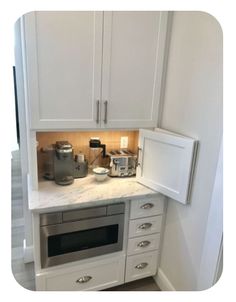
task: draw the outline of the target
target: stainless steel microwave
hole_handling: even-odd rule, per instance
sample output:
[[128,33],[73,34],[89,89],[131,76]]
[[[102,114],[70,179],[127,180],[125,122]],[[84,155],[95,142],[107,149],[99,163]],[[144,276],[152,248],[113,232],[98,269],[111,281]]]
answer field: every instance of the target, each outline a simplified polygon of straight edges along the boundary
[[111,253],[122,250],[123,244],[124,216],[125,207],[124,203],[120,203],[109,205],[76,210],[41,214],[40,217],[40,235],[41,267],[44,268],[69,262]]

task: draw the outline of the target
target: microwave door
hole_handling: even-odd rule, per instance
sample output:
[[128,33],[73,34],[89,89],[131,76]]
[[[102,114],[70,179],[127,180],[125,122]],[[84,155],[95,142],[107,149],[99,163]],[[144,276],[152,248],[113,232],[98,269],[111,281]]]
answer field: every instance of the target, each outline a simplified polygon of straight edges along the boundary
[[41,267],[45,267],[62,264],[68,262],[75,261],[91,257],[97,256],[122,250],[123,244],[123,234],[124,214],[116,215],[65,223],[41,227],[40,242],[41,240]]

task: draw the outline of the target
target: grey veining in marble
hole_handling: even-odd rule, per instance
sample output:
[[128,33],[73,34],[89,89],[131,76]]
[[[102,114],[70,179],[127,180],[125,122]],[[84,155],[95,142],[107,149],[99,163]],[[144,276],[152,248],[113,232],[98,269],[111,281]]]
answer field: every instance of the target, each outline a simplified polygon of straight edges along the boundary
[[91,205],[99,205],[107,201],[111,202],[116,201],[121,198],[123,199],[128,198],[139,198],[158,195],[158,193],[138,183],[135,177],[129,178],[112,178],[108,177],[104,182],[97,182],[93,174],[84,178],[76,179],[73,184],[66,186],[57,185],[54,181],[40,181],[38,190],[29,192],[29,209],[35,211],[42,211],[63,208],[63,209]]

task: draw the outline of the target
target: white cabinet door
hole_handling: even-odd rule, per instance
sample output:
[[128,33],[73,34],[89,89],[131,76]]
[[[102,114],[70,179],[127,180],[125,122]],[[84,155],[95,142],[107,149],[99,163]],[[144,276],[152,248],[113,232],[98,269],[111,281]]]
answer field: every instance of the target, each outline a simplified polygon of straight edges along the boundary
[[25,51],[27,79],[30,122],[31,129],[50,129],[95,128],[101,125],[97,122],[97,100],[100,100],[101,88],[102,35],[103,16],[103,12],[61,12],[39,12],[26,14],[24,17]]
[[154,131],[141,129],[139,137],[139,163],[137,169],[137,180],[141,183],[155,190],[184,204],[189,201],[190,187],[193,174],[193,167],[194,167],[197,143],[194,139],[178,135],[161,129],[157,129]]
[[103,100],[102,115],[102,126],[108,128],[125,128],[155,127],[157,123],[158,112],[158,108],[160,97],[163,62],[166,36],[167,20],[167,13],[155,12],[131,12],[117,11],[115,12],[104,12],[104,18],[103,59],[102,102]]

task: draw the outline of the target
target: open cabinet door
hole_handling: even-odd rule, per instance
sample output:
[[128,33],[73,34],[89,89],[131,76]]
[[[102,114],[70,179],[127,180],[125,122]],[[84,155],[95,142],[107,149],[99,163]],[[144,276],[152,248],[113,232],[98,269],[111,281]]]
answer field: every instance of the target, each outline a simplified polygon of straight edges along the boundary
[[140,129],[139,136],[139,160],[137,170],[137,181],[159,192],[184,204],[188,203],[189,199],[191,182],[193,174],[193,170],[196,154],[197,141],[191,138],[186,137],[158,128],[154,130],[156,131]]

